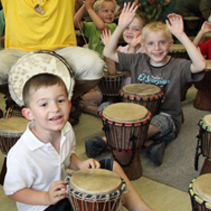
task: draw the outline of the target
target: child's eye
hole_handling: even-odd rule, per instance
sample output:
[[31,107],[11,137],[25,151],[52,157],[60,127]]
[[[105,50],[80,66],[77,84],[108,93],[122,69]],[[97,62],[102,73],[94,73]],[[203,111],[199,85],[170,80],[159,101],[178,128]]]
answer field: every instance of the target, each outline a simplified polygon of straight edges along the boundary
[[166,44],[166,41],[161,41],[160,44],[162,45]]
[[44,103],[40,104],[40,107],[46,107],[47,105],[47,103]]
[[153,45],[153,42],[148,42],[148,45],[151,46]]
[[65,102],[65,99],[59,99],[58,102],[60,103]]

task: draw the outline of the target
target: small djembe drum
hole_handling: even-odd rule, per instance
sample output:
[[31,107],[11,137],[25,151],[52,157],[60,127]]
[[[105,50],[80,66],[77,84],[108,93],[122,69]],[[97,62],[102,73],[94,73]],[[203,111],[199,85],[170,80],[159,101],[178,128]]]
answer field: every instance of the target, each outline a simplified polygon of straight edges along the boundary
[[123,101],[125,102],[129,102],[138,104],[142,105],[152,112],[152,114],[156,114],[158,112],[160,105],[162,99],[164,94],[159,87],[151,84],[131,84],[124,86],[120,91],[120,96],[121,96]]
[[210,60],[206,60],[207,65],[206,68],[204,77],[201,81],[195,82],[195,86],[197,90],[198,89],[194,103],[194,107],[201,110],[205,110],[210,111],[211,109],[211,82],[210,84],[211,78],[211,62]]
[[143,174],[140,158],[140,149],[146,139],[147,134],[149,125],[152,115],[144,106],[136,104],[130,103],[115,103],[105,108],[101,114],[102,117],[103,127],[107,140],[108,146],[112,149],[113,155],[115,159],[122,167],[124,171],[130,180],[138,179]]
[[[18,140],[21,136],[25,130],[28,123],[28,121],[22,117],[13,117],[8,119],[4,118],[0,119],[0,149],[4,156],[6,156],[12,147]],[[4,178],[6,173],[6,157],[5,157],[1,172],[0,177],[0,184],[3,185]]]
[[103,95],[103,101],[110,100],[113,102],[115,102],[119,101],[119,91],[124,84],[124,81],[125,77],[122,72],[117,72],[117,74],[115,75],[110,75],[106,72],[104,72],[104,76],[103,77],[99,83],[98,86],[101,91]]
[[192,209],[194,211],[211,211],[211,174],[205,174],[200,176],[196,179],[193,179],[189,186],[189,192],[191,201]]
[[198,137],[197,135],[198,141],[196,151],[195,169],[198,170],[198,164],[199,156],[202,154],[204,156],[205,160],[203,166],[202,166],[200,174],[211,173],[211,114],[204,116],[204,118],[200,119],[199,124],[198,122],[199,128],[200,126]]
[[126,189],[126,185],[124,181],[114,172],[108,170],[100,169],[85,169],[83,170],[77,171],[67,177],[68,184],[69,198],[74,211],[116,211],[121,205],[122,197]]
[[184,17],[184,21],[185,31],[188,36],[196,36],[197,33],[199,29],[200,25],[200,18],[195,16],[190,16],[188,17]]

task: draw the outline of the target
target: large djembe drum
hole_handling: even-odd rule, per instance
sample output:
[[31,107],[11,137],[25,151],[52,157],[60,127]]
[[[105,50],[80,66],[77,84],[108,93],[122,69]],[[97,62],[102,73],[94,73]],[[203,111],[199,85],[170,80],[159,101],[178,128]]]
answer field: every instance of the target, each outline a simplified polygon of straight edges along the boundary
[[189,186],[189,192],[191,201],[192,209],[194,211],[211,211],[211,174],[203,174],[197,178],[192,180]]
[[155,114],[158,112],[160,105],[162,99],[164,94],[159,87],[151,84],[141,84],[136,83],[138,84],[130,84],[123,87],[120,91],[120,95],[122,98],[123,102],[129,102],[139,104],[144,106],[145,107],[154,114]]
[[101,114],[102,117],[103,127],[107,140],[107,144],[112,150],[113,156],[117,162],[121,165],[124,171],[130,180],[138,179],[143,174],[140,158],[140,149],[146,139],[148,129],[152,114],[144,106],[136,104],[130,103],[116,103],[109,106],[105,108]]
[[122,197],[126,189],[126,185],[124,181],[114,172],[102,169],[86,169],[80,170],[75,172],[67,177],[69,196],[70,201],[74,211],[116,211],[121,205]]
[[116,75],[110,75],[106,72],[104,72],[104,74],[98,85],[98,86],[101,91],[103,95],[103,101],[111,100],[113,102],[118,102],[119,100],[119,91],[124,84],[125,77],[123,73],[119,72],[118,71]]
[[198,170],[198,164],[199,156],[202,155],[204,156],[205,160],[200,172],[200,174],[211,173],[211,114],[207,115],[205,115],[201,120],[200,118],[199,124],[198,122],[199,128],[198,141],[196,151],[195,169]]
[[211,62],[210,60],[206,60],[207,65],[206,68],[204,77],[201,81],[195,82],[195,86],[197,90],[198,89],[196,97],[194,103],[194,107],[201,110],[205,110],[210,111],[211,109],[211,82],[210,84],[211,78]]

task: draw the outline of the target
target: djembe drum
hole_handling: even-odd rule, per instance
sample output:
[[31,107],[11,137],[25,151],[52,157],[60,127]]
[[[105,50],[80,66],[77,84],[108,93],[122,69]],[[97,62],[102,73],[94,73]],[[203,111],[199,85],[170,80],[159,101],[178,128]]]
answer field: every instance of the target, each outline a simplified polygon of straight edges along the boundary
[[103,101],[110,100],[113,102],[115,102],[119,101],[118,96],[119,98],[119,91],[124,84],[124,81],[125,77],[122,72],[117,72],[117,74],[115,75],[108,75],[107,72],[104,72],[104,75],[100,81],[98,85],[98,86],[101,91],[103,95]]
[[120,91],[120,96],[121,96],[123,101],[125,102],[129,102],[139,104],[144,106],[145,107],[154,114],[155,114],[158,112],[160,105],[162,99],[164,94],[159,87],[151,84],[131,84],[124,86]]
[[121,206],[122,196],[126,190],[126,185],[124,181],[114,172],[102,169],[86,169],[77,171],[67,177],[68,184],[67,186],[69,193],[69,198],[74,211],[115,211]]
[[204,118],[200,119],[199,124],[198,122],[199,128],[200,126],[198,137],[197,135],[198,141],[196,151],[195,169],[198,170],[198,164],[199,156],[202,154],[205,158],[205,160],[203,166],[202,166],[200,174],[211,173],[211,114],[204,116]]
[[188,36],[196,36],[197,33],[199,29],[200,25],[200,18],[195,16],[190,16],[188,17],[184,17],[184,21],[185,31]]
[[[0,149],[4,156],[5,155],[6,156],[12,147],[18,140],[25,130],[28,123],[28,120],[25,119],[21,117],[13,117],[8,119],[4,118],[0,119]],[[3,185],[4,178],[6,173],[6,157],[5,157],[0,176],[0,184]]]
[[210,84],[211,78],[211,62],[210,60],[206,60],[207,65],[206,68],[204,78],[200,81],[194,83],[196,88],[197,89],[198,89],[194,103],[194,107],[198,109],[211,111],[211,82]]
[[138,179],[143,174],[140,158],[140,149],[146,139],[147,134],[149,125],[152,115],[144,106],[136,104],[130,103],[116,103],[111,105],[110,105],[103,110],[101,114],[102,117],[103,127],[107,140],[107,144],[112,150],[113,156],[117,162],[121,165],[124,171],[130,180]]
[[192,209],[194,211],[210,211],[211,209],[211,182],[210,184],[211,178],[211,174],[205,174],[200,176],[196,179],[193,179],[190,184],[189,187],[189,192],[191,201]]

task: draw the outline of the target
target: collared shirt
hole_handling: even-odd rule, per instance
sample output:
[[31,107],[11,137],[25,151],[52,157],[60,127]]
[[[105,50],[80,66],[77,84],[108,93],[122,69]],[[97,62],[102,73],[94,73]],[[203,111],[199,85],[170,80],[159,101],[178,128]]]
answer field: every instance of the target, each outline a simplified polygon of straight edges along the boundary
[[[50,185],[55,181],[61,180],[65,179],[66,175],[66,170],[70,163],[70,155],[74,152],[76,145],[75,135],[71,125],[67,123],[62,130],[61,134],[60,145],[60,153],[57,152],[53,146],[49,143],[43,143],[31,132],[30,127],[32,126],[33,122],[28,124],[28,127],[24,133],[18,141],[11,149],[8,154],[7,159],[7,171],[4,183],[4,190],[6,195],[10,195],[16,192],[25,188],[29,188],[34,190],[43,191],[48,191]],[[36,206],[28,205],[21,203],[17,202],[17,206],[19,210],[24,211],[30,211],[34,210],[39,211],[44,210],[48,206]]]

